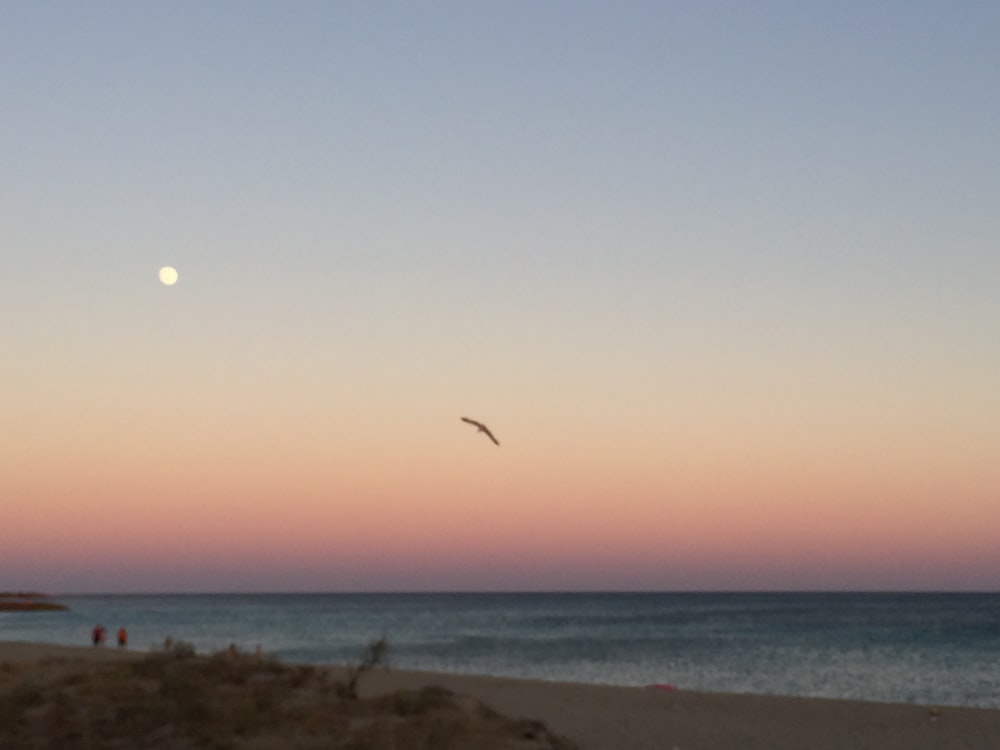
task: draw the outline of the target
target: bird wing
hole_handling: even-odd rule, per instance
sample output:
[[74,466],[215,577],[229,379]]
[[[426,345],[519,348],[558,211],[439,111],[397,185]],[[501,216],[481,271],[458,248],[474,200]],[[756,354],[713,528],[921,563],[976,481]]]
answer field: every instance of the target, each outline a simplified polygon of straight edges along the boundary
[[495,437],[489,429],[483,424],[477,421],[464,417],[460,417],[461,420],[477,427],[479,431],[484,432],[497,446],[501,445]]

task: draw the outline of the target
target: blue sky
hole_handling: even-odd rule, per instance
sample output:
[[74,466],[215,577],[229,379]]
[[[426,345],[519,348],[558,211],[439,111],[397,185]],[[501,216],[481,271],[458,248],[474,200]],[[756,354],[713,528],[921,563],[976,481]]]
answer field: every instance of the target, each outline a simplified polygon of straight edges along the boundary
[[[217,460],[232,470],[266,448],[230,436],[226,423],[237,415],[249,434],[288,431],[293,460],[257,463],[278,475],[292,465],[320,471],[306,439],[347,445],[367,418],[379,426],[356,447],[359,468],[382,450],[375,434],[419,432],[433,413],[498,420],[527,451],[502,476],[535,507],[546,507],[532,486],[566,497],[588,485],[618,497],[642,475],[644,499],[626,502],[622,524],[645,525],[656,499],[703,524],[753,516],[746,499],[816,494],[820,504],[885,502],[885,522],[865,537],[874,548],[909,533],[913,557],[934,524],[933,500],[959,508],[952,537],[934,542],[956,567],[941,585],[979,579],[951,546],[967,532],[995,539],[1000,520],[987,501],[1000,493],[994,458],[1000,420],[1000,229],[1000,44],[1000,5],[991,2],[775,3],[626,3],[7,2],[0,37],[0,236],[5,258],[0,329],[11,361],[5,397],[29,440],[8,435],[8,477],[23,457],[54,451],[48,433],[74,434],[106,405],[120,416],[102,428],[111,455],[137,444],[129,424],[149,418],[169,437],[180,466],[195,459],[178,447],[200,430],[231,446]],[[394,445],[387,474],[452,463],[423,445]],[[652,584],[677,561],[649,556],[641,572],[615,557],[624,572],[606,585]],[[822,585],[857,584],[832,547]],[[690,573],[711,588],[738,564],[726,559]],[[168,262],[180,270],[180,284],[168,290],[156,284],[156,270]],[[37,496],[34,507],[51,509],[74,480],[67,468],[61,490]],[[415,496],[455,492],[426,477],[412,480]],[[909,507],[925,522],[917,530],[891,531]],[[799,514],[775,500],[762,519]],[[772,538],[748,521],[747,534],[766,549]],[[23,475],[0,493],[11,497],[33,480]],[[319,477],[303,493],[338,493]],[[501,569],[467,586],[500,585]],[[577,464],[594,473],[587,482],[567,476]],[[220,494],[234,503],[242,488],[223,484]],[[760,586],[783,578],[764,565]],[[595,499],[586,518],[606,523]],[[898,584],[921,586],[925,570]],[[560,456],[545,469],[535,455]],[[1000,571],[995,552],[985,570]]]

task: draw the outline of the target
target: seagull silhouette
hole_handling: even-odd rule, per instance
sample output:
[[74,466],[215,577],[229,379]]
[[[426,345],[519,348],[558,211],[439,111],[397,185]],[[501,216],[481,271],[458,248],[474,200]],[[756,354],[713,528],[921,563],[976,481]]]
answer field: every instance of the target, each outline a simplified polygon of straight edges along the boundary
[[485,425],[477,421],[464,417],[460,417],[461,420],[478,428],[478,432],[483,432],[491,439],[493,443],[499,446],[499,442]]

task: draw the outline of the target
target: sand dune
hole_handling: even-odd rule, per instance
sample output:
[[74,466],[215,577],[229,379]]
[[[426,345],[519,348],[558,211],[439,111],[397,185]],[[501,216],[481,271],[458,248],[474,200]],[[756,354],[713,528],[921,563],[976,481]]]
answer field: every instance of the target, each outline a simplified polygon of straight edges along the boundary
[[[362,697],[372,698],[402,690],[416,690],[433,684],[483,703],[508,717],[536,720],[583,750],[845,750],[995,750],[1000,747],[1000,710],[906,705],[850,701],[704,693],[520,680],[378,669],[365,676],[361,686]],[[0,642],[0,663],[29,664],[55,659],[94,664],[113,660],[142,658],[144,654],[110,647],[66,647],[37,644]],[[329,668],[330,680],[342,679],[345,669]]]

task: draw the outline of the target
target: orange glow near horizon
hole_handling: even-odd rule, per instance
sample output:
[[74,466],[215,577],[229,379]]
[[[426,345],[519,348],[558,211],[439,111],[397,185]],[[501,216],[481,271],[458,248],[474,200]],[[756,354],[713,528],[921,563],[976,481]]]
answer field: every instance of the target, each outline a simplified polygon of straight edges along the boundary
[[[712,435],[685,441],[672,437],[653,444],[649,424],[622,431],[630,442],[594,444],[583,431],[571,430],[564,441],[553,428],[524,436],[509,428],[499,449],[451,418],[429,428],[429,441],[417,436],[418,420],[393,433],[353,420],[348,431],[321,429],[303,413],[285,440],[252,415],[240,425],[215,421],[181,440],[137,426],[97,441],[51,440],[2,446],[21,455],[15,472],[4,480],[11,497],[4,526],[15,529],[1,554],[6,564],[20,558],[42,560],[48,569],[89,567],[140,587],[144,576],[162,587],[225,586],[216,569],[233,580],[316,589],[399,588],[647,588],[950,587],[971,580],[971,587],[985,586],[999,570],[994,547],[1000,512],[992,502],[999,478],[983,457],[950,455],[890,458],[873,450],[880,437],[852,452],[827,455],[835,436],[818,434],[813,444],[728,443]],[[965,498],[959,507],[947,504],[950,492]],[[85,585],[100,591],[100,578]]]

